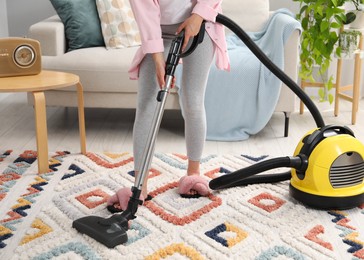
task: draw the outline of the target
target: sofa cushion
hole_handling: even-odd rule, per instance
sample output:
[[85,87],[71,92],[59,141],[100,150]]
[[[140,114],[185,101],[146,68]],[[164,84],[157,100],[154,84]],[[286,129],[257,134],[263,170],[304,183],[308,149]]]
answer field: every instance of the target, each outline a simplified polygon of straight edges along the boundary
[[101,24],[102,33],[104,38],[106,49],[118,48],[122,48],[136,46],[140,45],[141,41],[139,31],[132,11],[128,0],[96,0],[97,8]]
[[48,70],[55,70],[73,73],[80,76],[81,83],[83,84],[85,92],[129,92],[134,93],[138,90],[136,89],[137,81],[129,80],[128,71],[132,60],[138,47],[134,47],[119,49],[108,50],[104,47],[95,47],[91,48],[85,48],[72,51],[59,56],[42,56],[42,66]]
[[[235,22],[246,31],[253,32],[260,31],[269,17],[269,0],[233,0],[227,0],[222,2],[222,13]],[[242,10],[244,11],[242,16]]]
[[82,48],[98,46],[105,46],[104,41],[101,30],[99,17],[98,16],[95,0],[50,0],[65,27],[65,33],[67,41],[68,51]]

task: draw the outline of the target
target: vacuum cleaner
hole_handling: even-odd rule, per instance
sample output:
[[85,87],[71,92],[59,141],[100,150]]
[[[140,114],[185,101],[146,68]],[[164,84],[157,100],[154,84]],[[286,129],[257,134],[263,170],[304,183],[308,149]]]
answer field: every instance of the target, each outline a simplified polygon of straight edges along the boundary
[[[325,126],[321,115],[313,102],[298,85],[268,58],[265,54],[235,22],[222,14],[218,14],[215,21],[225,26],[238,36],[260,61],[276,76],[292,90],[304,103],[314,118],[318,128],[304,136],[296,148],[295,155],[267,160],[211,180],[209,186],[213,190],[257,183],[272,183],[291,179],[290,194],[296,199],[309,206],[320,208],[334,208],[341,209],[354,207],[364,203],[364,145],[357,140],[349,128],[340,126]],[[85,234],[108,247],[112,248],[128,241],[127,233],[129,221],[135,218],[138,207],[143,202],[139,199],[142,189],[142,184],[147,177],[154,151],[155,140],[160,126],[166,100],[171,87],[174,74],[180,59],[192,53],[197,46],[203,39],[205,29],[203,22],[199,34],[195,36],[190,48],[183,54],[181,49],[184,38],[184,32],[180,33],[173,41],[166,62],[166,83],[164,88],[158,92],[157,98],[158,104],[153,118],[152,125],[144,152],[141,170],[135,181],[127,209],[121,213],[115,214],[108,218],[104,218],[97,216],[87,216],[74,220],[72,226],[81,233]],[[291,171],[282,173],[262,175],[258,173],[280,167],[291,167]]]
[[[348,209],[356,207],[364,203],[364,145],[356,139],[353,132],[345,126],[330,125],[326,126],[320,113],[311,99],[300,87],[272,62],[268,58],[238,25],[225,16],[218,15],[217,21],[232,30],[267,68],[293,91],[304,103],[312,115],[318,128],[308,132],[300,141],[296,148],[293,156],[269,159],[253,165],[214,179],[209,182],[209,187],[214,190],[257,183],[272,183],[281,181],[290,180],[289,192],[292,197],[308,206],[319,209]],[[290,167],[291,171],[273,174],[259,174],[265,171],[282,167]]]

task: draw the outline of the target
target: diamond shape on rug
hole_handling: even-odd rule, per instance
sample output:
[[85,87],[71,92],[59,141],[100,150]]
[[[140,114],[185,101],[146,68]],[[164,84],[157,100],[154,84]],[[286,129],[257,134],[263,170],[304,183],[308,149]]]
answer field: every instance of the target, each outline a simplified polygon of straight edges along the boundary
[[274,211],[279,209],[282,205],[286,203],[286,201],[272,195],[266,192],[262,193],[247,201],[250,203],[270,213]]
[[91,209],[92,209],[98,206],[107,202],[107,199],[111,196],[100,189],[96,189],[89,192],[76,196],[75,199],[77,200],[88,208]]
[[236,210],[225,206],[223,211],[217,209],[210,212],[203,221],[194,222],[189,225],[187,229],[183,229],[181,236],[183,240],[194,245],[197,250],[208,259],[252,259],[262,250],[267,248],[275,242],[275,241],[280,242],[275,233],[268,229],[264,228],[246,215],[239,214]]
[[145,206],[151,210],[155,214],[160,217],[164,220],[169,222],[175,225],[184,225],[190,223],[199,219],[202,215],[207,214],[213,209],[219,207],[222,203],[220,198],[211,194],[206,197],[201,197],[197,199],[187,199],[183,198],[175,191],[178,186],[178,182],[174,182],[166,185],[157,189],[150,193],[153,198],[153,200],[145,203]]
[[221,224],[209,231],[205,232],[206,235],[212,239],[213,239],[221,244],[226,247],[231,247],[239,243],[249,235],[246,232],[239,228],[227,222],[222,224]]
[[115,183],[109,180],[105,179],[95,181],[78,185],[72,189],[59,193],[59,195],[53,198],[53,201],[58,208],[63,212],[64,212],[72,219],[76,219],[82,217],[86,215],[92,215],[107,211],[105,204],[109,196],[111,196],[118,187]]

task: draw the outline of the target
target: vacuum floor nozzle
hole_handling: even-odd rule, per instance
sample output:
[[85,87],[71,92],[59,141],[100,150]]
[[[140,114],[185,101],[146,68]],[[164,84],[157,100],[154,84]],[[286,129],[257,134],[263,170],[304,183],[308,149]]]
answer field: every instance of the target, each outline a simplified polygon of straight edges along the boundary
[[127,232],[127,228],[122,227],[124,222],[127,226],[127,220],[122,217],[124,219],[120,219],[121,215],[115,215],[108,219],[105,219],[101,217],[95,216],[89,216],[78,219],[73,222],[72,227],[79,231],[81,233],[85,234],[108,247],[109,248],[113,248],[118,245],[126,243],[128,240]]

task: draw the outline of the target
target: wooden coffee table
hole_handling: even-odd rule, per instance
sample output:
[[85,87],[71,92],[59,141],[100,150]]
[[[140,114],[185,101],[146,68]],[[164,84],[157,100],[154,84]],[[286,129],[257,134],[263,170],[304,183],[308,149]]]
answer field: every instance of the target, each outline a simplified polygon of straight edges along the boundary
[[75,85],[77,89],[78,101],[78,114],[80,138],[81,153],[86,155],[86,137],[85,130],[84,107],[83,88],[80,82],[79,76],[68,73],[53,71],[47,71],[43,70],[40,74],[28,76],[20,76],[0,78],[0,92],[28,92],[32,93],[34,100],[35,120],[36,138],[38,158],[38,173],[45,173],[49,171],[48,152],[48,140],[46,116],[46,103],[44,91],[61,88],[69,87]]

